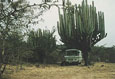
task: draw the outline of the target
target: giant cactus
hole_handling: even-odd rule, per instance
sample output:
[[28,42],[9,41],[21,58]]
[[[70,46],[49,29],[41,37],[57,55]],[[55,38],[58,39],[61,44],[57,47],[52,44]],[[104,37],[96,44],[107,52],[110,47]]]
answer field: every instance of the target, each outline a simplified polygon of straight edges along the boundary
[[96,7],[94,6],[94,2],[92,2],[92,5],[88,5],[87,0],[83,0],[81,5],[71,5],[70,1],[68,0],[66,4],[63,8],[63,14],[60,13],[60,9],[59,12],[59,21],[57,22],[58,32],[61,38],[61,41],[69,48],[76,48],[82,50],[83,54],[83,57],[85,61],[85,65],[88,65],[88,53],[91,49],[92,45],[93,46],[99,41],[105,37],[106,37],[105,31],[104,18],[104,13],[100,11],[98,12],[96,12]]

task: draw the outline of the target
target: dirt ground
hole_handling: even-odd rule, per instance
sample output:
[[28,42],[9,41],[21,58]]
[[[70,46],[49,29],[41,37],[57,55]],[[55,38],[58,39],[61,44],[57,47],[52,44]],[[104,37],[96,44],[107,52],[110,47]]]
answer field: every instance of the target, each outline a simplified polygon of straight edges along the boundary
[[[100,62],[102,63],[97,63],[93,65],[95,66],[87,66],[89,67],[81,66],[62,66],[64,67],[57,65],[49,65],[45,66],[41,65],[39,67],[33,66],[29,67],[31,66],[25,66],[23,67],[24,69],[17,72],[16,71],[12,71],[12,73],[8,72],[5,73],[4,76],[9,76],[9,78],[7,79],[115,79],[115,62],[114,64],[112,63],[106,63]],[[8,69],[6,70],[10,69],[9,70],[15,69],[15,67],[10,66],[6,68]]]

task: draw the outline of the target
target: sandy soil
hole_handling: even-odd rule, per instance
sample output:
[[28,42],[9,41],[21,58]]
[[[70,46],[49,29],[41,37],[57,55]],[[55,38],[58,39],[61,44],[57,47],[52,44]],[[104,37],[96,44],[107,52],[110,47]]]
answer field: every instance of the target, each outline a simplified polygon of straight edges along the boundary
[[[4,75],[6,75],[10,77],[7,79],[115,79],[115,62],[114,64],[110,63],[97,63],[93,66],[86,67],[84,66],[65,66],[61,67],[63,66],[53,65],[44,66],[36,67],[34,66],[30,67],[24,66],[24,69],[17,72],[15,72],[8,74],[8,73]],[[10,67],[11,69],[11,66]]]

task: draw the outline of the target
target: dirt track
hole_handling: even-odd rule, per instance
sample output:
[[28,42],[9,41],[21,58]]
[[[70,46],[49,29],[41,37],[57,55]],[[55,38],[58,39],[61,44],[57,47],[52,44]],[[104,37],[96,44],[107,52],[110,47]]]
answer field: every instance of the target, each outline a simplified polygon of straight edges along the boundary
[[68,66],[60,67],[62,66],[52,65],[54,66],[50,65],[45,67],[46,66],[34,67],[36,66],[28,67],[24,67],[24,70],[22,70],[18,72],[10,74],[9,75],[10,79],[115,79],[115,64],[107,63],[97,63],[93,66],[86,67],[82,66]]

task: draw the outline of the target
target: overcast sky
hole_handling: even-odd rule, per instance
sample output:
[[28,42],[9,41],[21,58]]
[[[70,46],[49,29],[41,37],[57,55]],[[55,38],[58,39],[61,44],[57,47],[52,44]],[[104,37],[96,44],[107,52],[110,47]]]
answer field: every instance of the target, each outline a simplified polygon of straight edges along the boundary
[[[105,27],[106,29],[105,28],[107,35],[107,37],[102,40],[98,43],[95,45],[104,45],[108,47],[115,45],[115,0],[92,0],[88,0],[88,2],[90,5],[92,1],[94,1],[96,7],[98,11],[103,11],[105,15]],[[37,27],[41,27],[48,26],[46,27],[50,29],[53,27],[51,26],[56,26],[57,24],[58,16],[58,12],[56,7],[52,7],[51,10],[50,10],[43,14],[45,15],[42,16],[44,20],[44,22],[39,23]],[[78,4],[81,3],[82,0],[70,0],[73,4],[76,3]],[[33,3],[36,3],[40,1],[41,0],[30,0],[32,4]],[[57,39],[59,39],[59,36],[57,36]],[[57,32],[56,35],[58,34]]]

